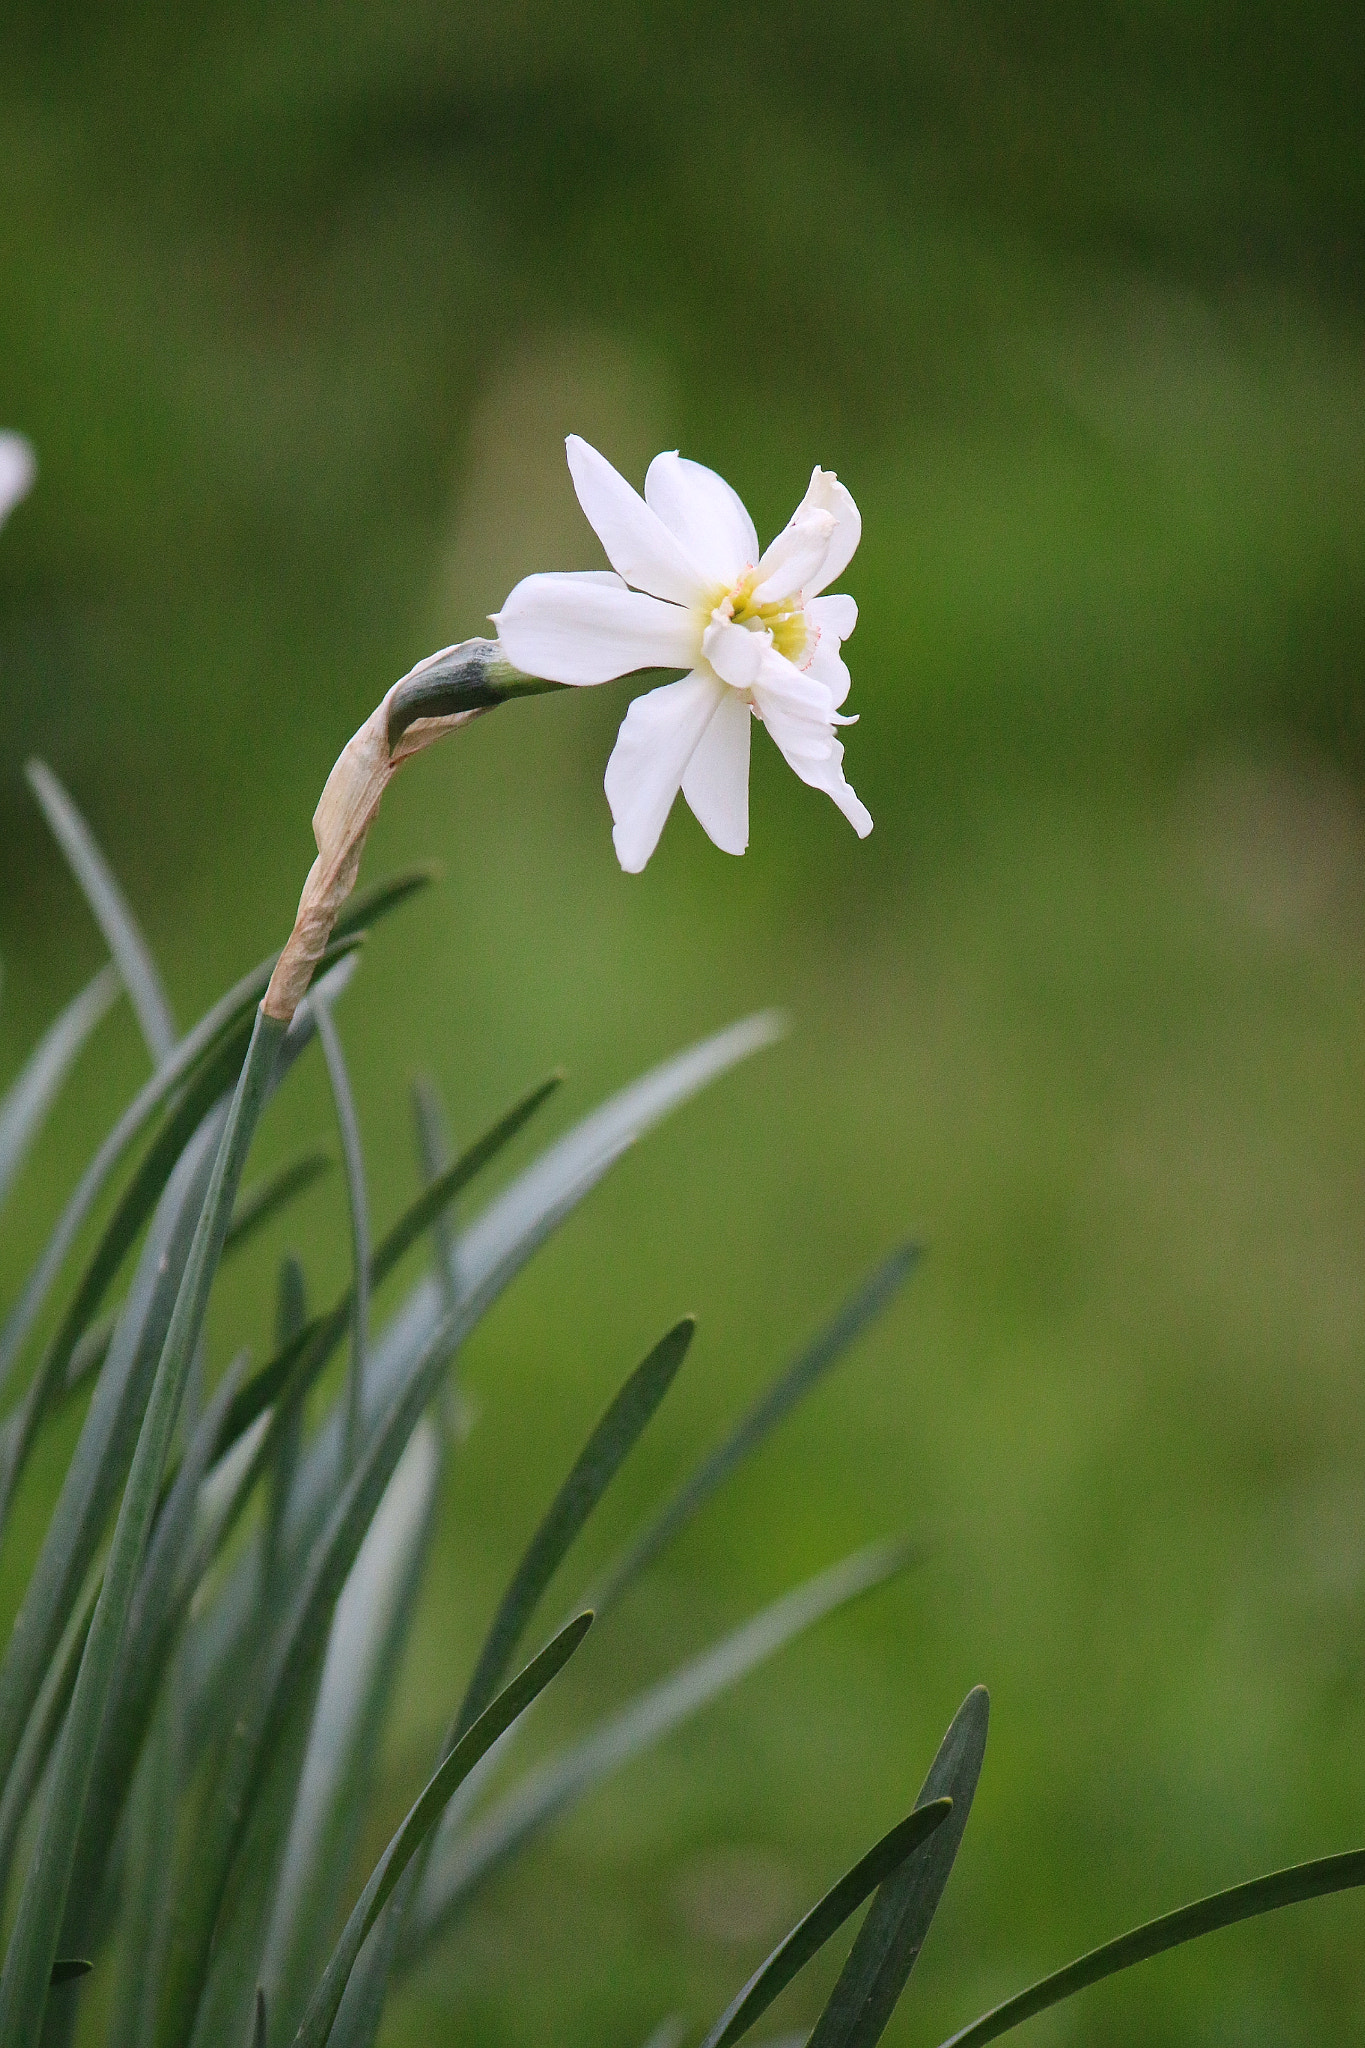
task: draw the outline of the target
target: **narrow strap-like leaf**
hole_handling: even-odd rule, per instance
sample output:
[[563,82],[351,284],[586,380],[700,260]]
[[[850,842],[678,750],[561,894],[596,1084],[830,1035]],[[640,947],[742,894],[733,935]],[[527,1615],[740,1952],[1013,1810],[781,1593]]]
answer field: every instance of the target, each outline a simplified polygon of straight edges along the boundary
[[949,1878],[968,1819],[985,1752],[990,1702],[984,1688],[977,1687],[968,1695],[946,1733],[917,1800],[920,1807],[946,1795],[954,1806],[946,1823],[880,1888],[810,2040],[809,2048],[871,2048],[879,2040],[915,1964]]
[[71,1957],[58,1959],[53,1963],[50,1981],[53,1986],[72,1982],[88,1974],[93,1969],[93,1962],[88,1959]]
[[585,1612],[564,1628],[480,1714],[436,1771],[385,1850],[349,1918],[295,2038],[295,2048],[324,2048],[356,1956],[406,1867],[432,1827],[454,1790],[492,1745],[555,1676],[579,1646],[593,1619]]
[[56,1757],[50,1789],[26,1875],[0,1981],[0,2038],[8,2048],[37,2048],[96,1743],[144,1549],[156,1509],[162,1471],[248,1149],[284,1035],[284,1027],[260,1013],[219,1150],[151,1392],[110,1547],[103,1582]]
[[17,1750],[5,1778],[0,1805],[0,1898],[6,1896],[21,1828],[41,1778],[72,1693],[101,1580],[99,1568],[92,1566],[80,1598],[73,1608],[45,1672]]
[[944,1823],[952,1809],[952,1799],[945,1797],[917,1807],[861,1858],[790,1932],[754,1974],[705,2038],[702,2048],[734,2048],[778,1996],[866,1898],[904,1863],[907,1857]]
[[[378,1288],[454,1199],[503,1148],[557,1088],[561,1077],[554,1075],[531,1090],[470,1147],[434,1182],[420,1193],[375,1248],[370,1267],[372,1288]],[[349,1289],[331,1310],[294,1335],[244,1387],[225,1418],[218,1448],[219,1456],[294,1380],[296,1393],[304,1390],[298,1380],[300,1360],[307,1351],[307,1373],[310,1379],[320,1372],[343,1337],[352,1314],[354,1295]]]
[[255,1234],[330,1171],[334,1162],[329,1154],[315,1151],[304,1154],[245,1190],[235,1210],[224,1246],[224,1257],[243,1248]]
[[[0,1389],[7,1382],[15,1362],[44,1305],[67,1256],[114,1169],[160,1107],[186,1079],[208,1061],[253,1013],[266,988],[278,956],[271,954],[224,995],[177,1044],[173,1052],[124,1111],[85,1169],[21,1294],[0,1330]],[[431,882],[430,870],[414,870],[355,893],[337,920],[331,945],[319,966],[319,972],[354,948],[357,935]]]
[[[418,1154],[424,1182],[427,1187],[434,1185],[447,1170],[454,1156],[448,1133],[443,1105],[434,1081],[428,1075],[417,1075],[412,1082],[412,1099]],[[436,1255],[435,1269],[446,1311],[454,1307],[458,1293],[455,1271],[456,1239],[450,1210],[444,1209],[433,1221],[432,1232]]]
[[919,1247],[907,1243],[897,1248],[873,1270],[833,1319],[764,1392],[735,1427],[703,1461],[590,1590],[587,1597],[600,1619],[742,1462],[802,1400],[888,1304],[920,1260]]
[[319,994],[312,1003],[334,1103],[343,1156],[351,1230],[353,1278],[351,1292],[351,1356],[346,1395],[342,1471],[348,1470],[354,1459],[363,1415],[371,1266],[369,1214],[362,1147],[357,1112],[342,1043],[328,1002]]
[[0,1203],[4,1200],[76,1058],[117,997],[122,983],[113,965],[101,969],[55,1019],[0,1102]]
[[436,1520],[446,1449],[444,1433],[427,1417],[413,1435],[364,1540],[335,1610],[269,1926],[260,1959],[260,1978],[268,1990],[277,2038],[289,2036],[306,2008],[331,1949],[361,1832],[369,1816],[369,1793],[392,1692],[406,1643]]
[[1104,1979],[1216,1930],[1290,1905],[1365,1885],[1365,1850],[1353,1850],[1291,1866],[1221,1891],[1154,1919],[1098,1947],[1007,2000],[951,2036],[941,2048],[980,2048],[1037,2014]]
[[164,987],[145,938],[89,826],[61,782],[46,764],[36,759],[26,764],[26,777],[101,930],[129,996],[154,1065],[161,1066],[174,1049],[178,1035]]
[[918,1557],[917,1547],[903,1541],[870,1545],[788,1593],[609,1716],[577,1742],[532,1770],[468,1830],[440,1839],[403,1938],[402,1959],[408,1963],[445,1928],[492,1872],[555,1817],[638,1755],[642,1754],[818,1621],[901,1572]]
[[695,1330],[695,1319],[688,1316],[675,1325],[655,1346],[625,1382],[600,1419],[531,1540],[502,1599],[482,1649],[448,1741],[451,1746],[474,1721],[492,1697],[537,1603],[567,1552],[668,1391],[687,1352]]

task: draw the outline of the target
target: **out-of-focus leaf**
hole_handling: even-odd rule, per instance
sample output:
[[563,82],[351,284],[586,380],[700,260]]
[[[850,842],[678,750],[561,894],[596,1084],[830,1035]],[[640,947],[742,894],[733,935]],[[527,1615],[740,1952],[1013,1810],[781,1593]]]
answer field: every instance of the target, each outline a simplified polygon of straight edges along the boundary
[[[0,1388],[6,1383],[71,1248],[115,1167],[159,1108],[239,1030],[244,1018],[249,1022],[267,986],[278,955],[273,953],[225,994],[177,1044],[174,1051],[133,1100],[91,1159],[0,1333]],[[318,968],[320,974],[353,951],[357,936],[432,880],[430,869],[406,872],[365,890],[357,890],[338,918],[331,943]]]
[[277,2039],[290,2037],[326,1964],[347,1877],[357,1845],[383,1723],[429,1549],[444,1461],[442,1434],[427,1420],[414,1433],[366,1536],[336,1608],[260,1971]]
[[108,965],[97,973],[51,1025],[0,1102],[0,1202],[2,1204],[76,1058],[119,994],[121,984],[114,966]]
[[371,1262],[368,1200],[358,1118],[344,1052],[329,1004],[319,996],[315,1002],[316,1022],[328,1074],[337,1120],[345,1173],[351,1229],[353,1277],[351,1291],[351,1357],[345,1405],[345,1427],[342,1469],[347,1471],[353,1461],[361,1424],[368,1333]]
[[183,1749],[182,1698],[177,1672],[163,1691],[128,1797],[127,1848],[123,1871],[119,1954],[105,2048],[154,2048],[157,2006],[169,1938],[171,1865],[168,1845],[174,1840]]
[[[417,1075],[412,1084],[414,1121],[422,1176],[427,1187],[434,1185],[447,1170],[454,1155],[448,1132],[443,1106],[436,1085],[428,1075]],[[450,1210],[444,1209],[433,1221],[432,1230],[436,1253],[435,1270],[438,1283],[442,1290],[444,1307],[447,1311],[455,1306],[459,1291],[455,1278],[456,1236]]]
[[674,1326],[654,1347],[626,1381],[600,1419],[531,1540],[497,1609],[448,1740],[452,1745],[483,1710],[497,1689],[529,1619],[559,1565],[667,1393],[687,1352],[695,1330],[695,1319],[687,1316]]
[[0,1767],[7,1767],[100,1538],[130,1458],[140,1415],[169,1324],[176,1293],[207,1188],[223,1120],[221,1114],[211,1117],[178,1161],[159,1204],[99,1380],[0,1665]]
[[1214,1931],[1293,1904],[1365,1885],[1365,1850],[1353,1850],[1291,1866],[1219,1892],[1154,1919],[1098,1947],[1007,2000],[951,2036],[942,2048],[981,2048],[1028,2019],[1112,1975]]
[[817,1621],[904,1570],[918,1556],[915,1546],[899,1541],[863,1549],[787,1594],[601,1722],[587,1736],[531,1771],[473,1825],[458,1833],[442,1829],[402,1939],[401,1959],[409,1964],[453,1919],[492,1871],[571,1804],[675,1729]]
[[[561,1083],[557,1075],[537,1085],[413,1201],[375,1249],[370,1264],[371,1286],[377,1288],[466,1186],[518,1132]],[[224,1421],[219,1447],[220,1453],[293,1383],[295,1398],[322,1371],[345,1332],[353,1312],[354,1292],[348,1289],[331,1311],[294,1333],[279,1351],[243,1389]],[[299,1364],[307,1351],[307,1365]]]
[[833,1319],[763,1393],[728,1436],[702,1462],[655,1517],[603,1573],[586,1596],[600,1619],[742,1462],[800,1402],[885,1308],[917,1265],[921,1254],[917,1245],[905,1244],[895,1250],[873,1270]]
[[224,1257],[243,1248],[255,1234],[330,1171],[334,1162],[329,1154],[313,1151],[303,1155],[244,1191],[235,1211],[224,1247]]
[[178,1035],[167,996],[147,942],[89,826],[61,782],[46,764],[36,759],[26,764],[26,778],[103,934],[131,1002],[154,1066],[162,1065],[174,1049]]
[[706,2037],[702,2048],[730,2048],[743,2038],[771,2004],[866,1898],[904,1864],[906,1858],[945,1822],[952,1809],[952,1800],[946,1797],[918,1806],[840,1879],[783,1940],[749,1980]]
[[347,1922],[295,2038],[295,2048],[324,2048],[356,1956],[406,1867],[437,1819],[452,1793],[487,1750],[555,1676],[582,1642],[593,1617],[587,1612],[568,1624],[478,1716],[438,1768],[384,1851]]
[[978,1686],[969,1694],[948,1729],[916,1802],[920,1807],[945,1796],[954,1802],[950,1818],[879,1890],[810,2040],[810,2048],[871,2048],[879,2040],[915,1964],[949,1878],[968,1819],[985,1752],[990,1704],[985,1689]]
[[96,1744],[145,1546],[157,1507],[163,1469],[186,1380],[202,1330],[204,1312],[248,1149],[286,1031],[260,1011],[220,1144],[149,1397],[111,1543],[102,1585],[54,1763],[51,1787],[42,1814],[0,1980],[0,2038],[8,2048],[37,2048]]
[[195,1532],[196,1512],[221,1417],[245,1370],[247,1355],[244,1351],[229,1364],[196,1426],[175,1481],[166,1494],[149,1540],[110,1687],[89,1781],[78,1846],[73,1862],[66,1931],[74,1948],[92,1939],[88,1911],[97,1895],[107,1854],[115,1836],[127,1791],[134,1779],[143,1739],[152,1720],[161,1681],[169,1666],[180,1625],[208,1560],[204,1531]]
[[7,1895],[15,1850],[26,1813],[38,1787],[73,1688],[100,1583],[101,1572],[92,1565],[82,1594],[75,1604],[47,1668],[0,1795],[0,1899]]
[[74,1981],[88,1974],[94,1966],[91,1960],[80,1958],[59,1958],[53,1963],[50,1981],[54,1986]]

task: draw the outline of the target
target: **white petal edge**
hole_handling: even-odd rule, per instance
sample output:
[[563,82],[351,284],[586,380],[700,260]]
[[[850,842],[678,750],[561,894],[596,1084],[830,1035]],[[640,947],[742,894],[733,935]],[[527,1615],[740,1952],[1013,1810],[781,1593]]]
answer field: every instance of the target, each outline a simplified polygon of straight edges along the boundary
[[846,594],[827,595],[809,599],[804,609],[823,635],[830,634],[839,642],[849,639],[856,627],[858,616],[858,608],[855,600]]
[[645,502],[660,518],[702,572],[723,588],[732,586],[759,558],[758,538],[751,517],[736,491],[716,472],[671,450],[656,455],[645,476]]
[[655,848],[689,763],[726,692],[725,687],[707,672],[697,672],[638,697],[630,706],[606,770],[604,785],[614,822],[613,840],[622,869],[630,873],[641,872]]
[[822,471],[818,466],[814,469],[806,494],[794,517],[811,510],[828,512],[834,517],[836,524],[827,555],[817,581],[807,586],[808,595],[814,595],[825,589],[843,572],[858,547],[861,536],[861,516],[851,494],[839,481],[835,473]]
[[815,720],[796,712],[780,693],[758,686],[753,700],[779,749],[801,781],[828,794],[863,839],[874,829],[871,815],[846,780],[842,766],[844,749],[832,725],[819,726]]
[[37,474],[36,457],[32,446],[24,436],[16,432],[0,430],[0,526],[4,523],[9,514],[31,489]]
[[697,606],[705,603],[710,583],[676,536],[602,454],[579,436],[572,434],[566,438],[567,460],[580,505],[596,532],[614,569],[636,588],[677,604]]
[[681,787],[687,803],[714,844],[727,854],[742,855],[748,846],[750,743],[753,719],[747,700],[734,690],[726,689],[684,772]]
[[621,580],[595,572],[535,574],[519,582],[493,619],[506,659],[529,675],[579,686],[602,683],[638,669],[658,667],[684,669],[694,666],[700,651],[700,620],[694,612],[627,588]]
[[836,533],[836,520],[829,512],[802,507],[780,534],[770,544],[758,564],[753,595],[756,604],[779,602],[804,590],[823,586],[825,562]]

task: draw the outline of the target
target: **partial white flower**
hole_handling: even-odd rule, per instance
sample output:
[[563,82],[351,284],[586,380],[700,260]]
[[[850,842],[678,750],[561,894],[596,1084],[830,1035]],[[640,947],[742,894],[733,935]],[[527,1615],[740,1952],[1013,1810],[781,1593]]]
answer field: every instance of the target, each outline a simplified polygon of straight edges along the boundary
[[533,575],[519,582],[494,620],[506,659],[529,675],[573,685],[594,685],[645,668],[686,668],[687,675],[632,702],[604,777],[618,856],[627,872],[640,872],[652,854],[679,788],[710,838],[725,851],[739,855],[747,848],[750,721],[761,719],[798,777],[828,794],[863,838],[873,820],[844,777],[837,727],[854,721],[839,715],[850,681],[839,649],[857,624],[857,605],[846,595],[821,595],[846,567],[859,543],[862,522],[853,499],[834,474],[817,468],[790,522],[762,554],[746,507],[720,475],[671,451],[657,455],[648,469],[643,499],[585,440],[568,437],[568,461],[577,496],[616,571]]
[[0,527],[4,523],[10,512],[30,490],[37,474],[36,458],[32,447],[25,437],[15,432],[0,430]]

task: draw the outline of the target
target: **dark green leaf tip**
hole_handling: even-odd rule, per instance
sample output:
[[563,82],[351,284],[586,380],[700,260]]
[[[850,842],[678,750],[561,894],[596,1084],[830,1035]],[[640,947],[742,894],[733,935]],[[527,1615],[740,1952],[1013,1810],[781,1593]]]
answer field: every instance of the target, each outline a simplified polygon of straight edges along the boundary
[[93,1968],[92,1960],[83,1958],[59,1958],[53,1963],[50,1982],[54,1986],[74,1981],[88,1974]]

